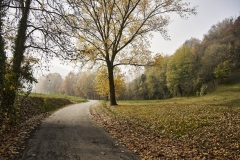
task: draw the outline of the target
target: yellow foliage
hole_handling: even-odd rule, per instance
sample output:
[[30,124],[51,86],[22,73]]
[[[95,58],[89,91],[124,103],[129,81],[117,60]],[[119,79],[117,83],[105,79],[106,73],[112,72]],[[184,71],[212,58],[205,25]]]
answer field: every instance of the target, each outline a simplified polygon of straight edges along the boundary
[[[99,95],[104,96],[109,96],[110,89],[109,88],[109,84],[108,73],[107,68],[104,67],[99,70],[96,76],[95,83],[95,90]],[[115,78],[114,76],[115,91],[116,97],[119,97],[120,95],[123,91],[125,86],[124,76],[125,75],[121,74],[121,70],[119,68],[115,68]]]
[[104,96],[108,95],[109,91],[109,87],[108,74],[106,69],[100,69],[97,74],[96,76],[95,83],[95,87],[94,87],[97,93],[101,95],[102,96]]
[[154,58],[154,66],[162,66],[163,65],[164,57],[160,54],[159,53],[155,55]]

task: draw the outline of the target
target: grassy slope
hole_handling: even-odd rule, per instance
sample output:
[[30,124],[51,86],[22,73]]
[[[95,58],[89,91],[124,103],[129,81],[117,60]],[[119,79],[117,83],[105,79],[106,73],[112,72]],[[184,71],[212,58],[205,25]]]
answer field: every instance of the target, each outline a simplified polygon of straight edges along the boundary
[[119,116],[124,118],[133,120],[143,125],[148,128],[154,129],[158,131],[163,134],[170,136],[181,136],[194,129],[198,129],[205,126],[218,125],[222,123],[227,123],[226,121],[230,121],[228,123],[236,123],[240,125],[239,119],[240,117],[240,83],[236,83],[231,85],[223,86],[218,89],[214,92],[210,94],[206,95],[202,97],[190,97],[176,98],[164,100],[154,101],[119,101],[119,107],[112,108],[112,111]]
[[20,118],[31,117],[37,115],[41,113],[51,112],[61,108],[67,105],[75,103],[80,103],[85,102],[88,100],[78,97],[76,97],[64,95],[44,94],[40,94],[32,93],[31,95],[26,98],[19,101],[20,113]]
[[186,97],[163,100],[139,101],[119,101],[119,106],[115,107],[107,107],[100,109],[106,113],[106,115],[93,113],[96,115],[98,121],[115,137],[119,139],[127,146],[131,149],[147,159],[163,159],[167,158],[174,159],[236,159],[240,157],[240,100],[240,82],[234,84],[222,86],[215,91],[202,97]]
[[74,103],[78,103],[87,102],[87,100],[80,97],[71,96],[67,95],[53,94],[43,94],[37,93],[33,93],[29,95],[32,97],[36,97],[51,98],[56,98],[67,99],[73,102]]

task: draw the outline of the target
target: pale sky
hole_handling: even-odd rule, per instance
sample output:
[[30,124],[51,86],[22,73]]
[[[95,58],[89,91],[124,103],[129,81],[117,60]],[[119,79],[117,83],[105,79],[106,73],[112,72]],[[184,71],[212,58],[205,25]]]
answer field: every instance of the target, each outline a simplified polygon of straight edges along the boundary
[[171,55],[188,39],[192,37],[198,38],[198,39],[202,40],[204,34],[206,34],[211,27],[213,25],[227,18],[233,17],[234,18],[240,16],[240,0],[189,0],[192,6],[198,6],[197,11],[197,16],[192,15],[186,20],[181,18],[175,14],[172,15],[172,21],[168,28],[168,33],[171,39],[170,41],[167,41],[162,38],[160,34],[156,34],[152,41],[152,45],[151,50],[155,53],[161,53]]
[[[152,38],[151,51],[154,53],[161,53],[171,55],[181,46],[184,42],[192,37],[198,38],[198,39],[202,40],[204,34],[206,34],[211,27],[213,25],[227,18],[233,17],[234,18],[240,16],[240,0],[189,0],[192,6],[198,6],[197,11],[197,16],[191,15],[187,20],[180,18],[177,14],[172,14],[172,21],[168,27],[168,34],[172,40],[165,41],[160,34],[155,34],[153,40]],[[51,73],[56,72],[60,73],[63,77],[67,75],[72,69],[72,67],[67,65],[61,65],[59,61],[57,60],[53,62],[54,67],[49,68]]]

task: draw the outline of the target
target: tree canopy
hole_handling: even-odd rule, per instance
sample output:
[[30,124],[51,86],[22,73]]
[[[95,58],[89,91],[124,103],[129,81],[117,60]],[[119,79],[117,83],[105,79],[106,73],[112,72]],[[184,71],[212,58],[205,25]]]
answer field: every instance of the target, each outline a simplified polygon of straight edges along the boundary
[[189,47],[185,45],[183,45],[183,46],[179,48],[171,58],[169,62],[168,63],[166,77],[167,75],[167,85],[172,93],[176,95],[179,93],[182,96],[185,90],[193,88],[191,86],[192,83],[189,82],[192,78],[195,62],[193,61],[195,61],[193,53],[193,50]]
[[189,14],[196,14],[195,7],[191,8],[189,7],[189,3],[182,0],[155,0],[157,1],[149,0],[101,0],[97,1],[93,0],[80,0],[82,1],[69,0],[68,2],[73,14],[71,14],[71,24],[74,24],[79,39],[78,46],[82,58],[78,61],[89,62],[104,61],[108,69],[108,73],[110,92],[110,101],[111,105],[116,105],[114,78],[113,70],[115,66],[122,65],[132,65],[136,66],[147,65],[150,61],[150,56],[151,52],[147,49],[149,45],[149,37],[151,37],[153,32],[157,32],[161,33],[163,37],[167,39],[167,27],[170,21],[170,13],[178,13],[182,18],[186,18]]

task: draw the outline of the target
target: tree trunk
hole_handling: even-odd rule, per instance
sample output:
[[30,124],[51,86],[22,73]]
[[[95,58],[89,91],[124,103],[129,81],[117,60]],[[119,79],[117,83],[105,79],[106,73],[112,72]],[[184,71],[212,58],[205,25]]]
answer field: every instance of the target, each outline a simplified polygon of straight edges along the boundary
[[23,56],[25,49],[26,34],[27,26],[27,21],[30,8],[31,0],[26,0],[24,9],[23,10],[22,17],[20,21],[19,20],[19,24],[18,33],[15,42],[13,57],[13,72],[17,75],[15,81],[17,82],[20,75],[21,64],[23,60]]
[[107,78],[109,78],[109,82],[110,94],[110,105],[117,105],[116,101],[115,90],[114,80],[113,67],[112,65],[108,65],[108,73],[109,77]]
[[22,8],[22,16],[20,20],[19,21],[18,32],[16,36],[15,42],[13,50],[13,64],[11,73],[11,80],[10,80],[14,86],[14,89],[9,89],[5,91],[4,90],[3,99],[1,103],[1,106],[7,108],[9,114],[15,114],[13,106],[15,101],[18,89],[19,84],[19,80],[21,69],[21,64],[23,60],[23,56],[25,49],[26,34],[27,26],[27,21],[30,8],[30,5],[32,0],[26,0],[25,2],[25,6],[21,6]]
[[0,115],[3,111],[3,105],[2,107],[1,103],[3,99],[4,83],[4,79],[6,71],[5,64],[6,66],[6,54],[4,50],[4,41],[2,35],[2,20],[3,16],[2,11],[3,13],[2,1],[0,1]]

